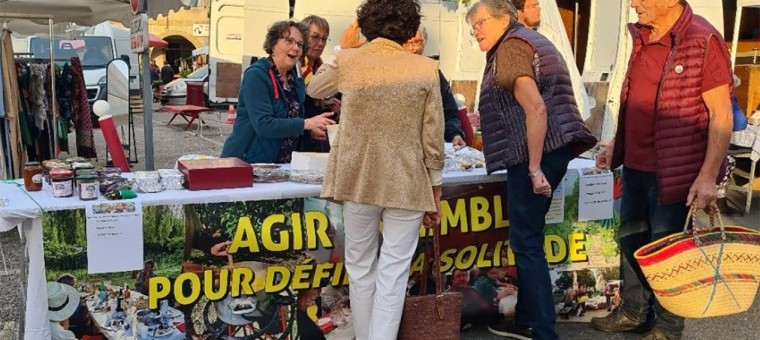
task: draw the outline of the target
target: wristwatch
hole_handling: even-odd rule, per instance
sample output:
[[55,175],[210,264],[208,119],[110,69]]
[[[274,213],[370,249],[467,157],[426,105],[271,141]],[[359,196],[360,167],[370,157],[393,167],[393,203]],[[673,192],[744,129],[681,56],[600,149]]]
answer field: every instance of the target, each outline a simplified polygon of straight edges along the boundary
[[533,172],[528,171],[530,172],[528,174],[530,178],[534,178],[541,174],[542,174],[542,172],[540,168]]

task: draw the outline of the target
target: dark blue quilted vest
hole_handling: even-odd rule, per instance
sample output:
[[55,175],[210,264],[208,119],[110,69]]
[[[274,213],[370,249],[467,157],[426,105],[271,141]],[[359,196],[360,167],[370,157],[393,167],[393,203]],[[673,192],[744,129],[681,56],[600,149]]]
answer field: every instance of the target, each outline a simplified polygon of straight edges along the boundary
[[479,111],[481,115],[481,127],[483,134],[484,151],[488,173],[509,168],[514,165],[528,161],[527,140],[525,112],[519,104],[513,93],[496,84],[494,77],[498,65],[495,64],[497,49],[504,48],[503,43],[509,39],[520,39],[528,43],[534,50],[534,74],[547,111],[547,131],[544,143],[543,152],[547,153],[569,145],[572,156],[576,157],[595,145],[597,141],[583,121],[574,98],[570,74],[563,58],[551,42],[542,35],[519,24],[514,24],[505,34],[501,41],[487,53],[487,62],[481,87]]

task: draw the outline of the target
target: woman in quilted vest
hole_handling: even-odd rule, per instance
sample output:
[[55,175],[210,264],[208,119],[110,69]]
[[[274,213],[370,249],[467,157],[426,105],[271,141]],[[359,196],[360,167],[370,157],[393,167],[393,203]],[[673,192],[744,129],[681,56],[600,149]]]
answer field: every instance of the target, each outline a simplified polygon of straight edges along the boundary
[[478,42],[481,51],[486,52],[487,63],[482,82],[480,97],[480,113],[487,172],[507,170],[508,213],[510,218],[509,241],[515,257],[521,289],[517,301],[517,315],[513,321],[490,324],[488,329],[494,334],[522,339],[559,339],[554,327],[555,313],[550,276],[545,256],[543,231],[545,219],[554,190],[565,175],[569,161],[594,146],[597,142],[582,119],[575,101],[567,65],[561,55],[549,40],[538,33],[519,24],[516,10],[510,0],[482,0],[474,5],[467,14],[467,19],[472,27],[471,33]]

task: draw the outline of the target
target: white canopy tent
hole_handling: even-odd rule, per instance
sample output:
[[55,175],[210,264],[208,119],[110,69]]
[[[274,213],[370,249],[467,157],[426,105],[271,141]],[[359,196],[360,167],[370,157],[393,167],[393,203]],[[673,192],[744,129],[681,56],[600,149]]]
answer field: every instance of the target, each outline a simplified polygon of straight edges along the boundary
[[737,0],[737,5],[734,29],[731,50],[731,56],[732,66],[735,66],[736,59],[737,55],[737,51],[739,39],[739,32],[741,24],[741,19],[744,6],[745,7],[755,7],[760,8],[760,0]]
[[[133,17],[129,0],[71,0],[61,1],[39,0],[0,0],[0,13],[33,14],[45,14],[54,16],[55,23],[73,23],[84,26],[92,26],[107,20],[117,21],[127,26]],[[198,0],[160,0],[158,1],[148,1],[148,12],[152,17],[161,14],[166,15],[172,10],[177,10],[184,7],[197,6]],[[24,34],[47,32],[47,21],[33,20],[10,20],[7,26],[12,30]]]

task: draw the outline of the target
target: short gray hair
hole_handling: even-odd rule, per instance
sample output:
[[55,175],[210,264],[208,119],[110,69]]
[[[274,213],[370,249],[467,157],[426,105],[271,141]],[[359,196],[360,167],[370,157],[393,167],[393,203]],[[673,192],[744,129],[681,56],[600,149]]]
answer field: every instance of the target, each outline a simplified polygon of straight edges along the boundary
[[482,7],[486,9],[493,17],[500,18],[506,16],[510,17],[510,25],[511,25],[517,22],[517,10],[511,0],[480,0],[471,6],[467,12],[466,17],[467,21],[470,22],[476,11]]
[[421,22],[418,28],[418,31],[421,35],[425,43],[427,43],[428,39],[428,33],[425,27]]
[[[313,25],[325,32],[329,35],[330,29],[328,21],[322,17],[314,15],[309,15],[301,20],[300,22],[305,25],[307,29],[310,29],[312,25]],[[308,37],[304,37],[305,40]]]

